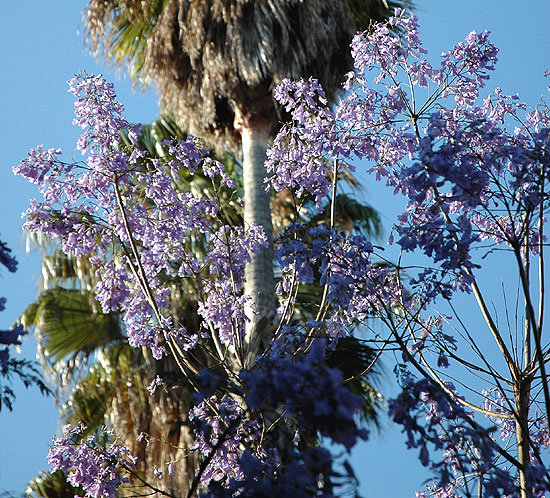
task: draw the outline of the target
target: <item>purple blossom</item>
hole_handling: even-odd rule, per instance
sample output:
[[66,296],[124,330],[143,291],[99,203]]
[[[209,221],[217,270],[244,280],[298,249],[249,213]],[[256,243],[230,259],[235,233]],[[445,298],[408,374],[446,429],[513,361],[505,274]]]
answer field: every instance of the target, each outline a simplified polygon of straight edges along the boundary
[[50,472],[61,470],[66,473],[68,482],[75,487],[80,486],[91,498],[113,498],[118,496],[118,488],[129,480],[120,473],[126,468],[134,468],[137,459],[132,456],[128,449],[116,442],[111,443],[104,449],[94,444],[95,436],[88,436],[85,441],[77,443],[86,428],[81,424],[73,428],[65,426],[63,430],[63,436],[59,438],[53,438],[53,444],[48,454],[48,461],[50,465]]
[[[244,411],[236,400],[225,395],[219,400],[215,395],[201,402],[191,409],[189,417],[195,424],[194,430],[196,438],[193,448],[199,450],[204,456],[209,457],[209,463],[200,475],[201,484],[207,485],[212,481],[219,482],[226,487],[230,485],[231,480],[242,479],[245,475],[240,466],[241,445],[258,441],[261,432],[259,424],[253,420],[247,420]],[[259,447],[256,452],[256,456],[262,463],[274,465],[277,457],[273,452],[269,453]]]
[[300,428],[315,429],[335,443],[342,444],[349,451],[359,439],[367,439],[368,435],[366,431],[357,427],[354,420],[355,414],[362,402],[360,397],[351,393],[342,385],[343,377],[339,370],[329,368],[325,363],[325,349],[324,340],[313,341],[309,353],[296,362],[289,358],[281,358],[277,360],[265,359],[261,361],[261,368],[252,372],[242,371],[240,377],[247,382],[248,390],[246,398],[248,406],[252,409],[276,408],[281,403],[284,408],[285,417],[296,417]]
[[[514,404],[504,396],[500,390],[496,389],[482,391],[485,398],[484,405],[484,409],[496,414],[510,415],[510,408]],[[500,437],[503,441],[507,441],[511,435],[515,433],[515,422],[513,418],[509,418],[494,416],[488,416],[490,420],[498,426],[500,433]]]
[[124,110],[122,104],[117,102],[113,84],[106,81],[100,76],[89,76],[84,74],[79,75],[68,81],[69,91],[76,97],[75,106],[75,115],[74,124],[85,130],[77,145],[77,149],[84,153],[90,151],[98,152],[100,154],[113,152],[119,142],[120,133],[124,128],[128,128],[129,124],[124,118],[123,114]]
[[158,374],[147,387],[147,390],[152,396],[158,387],[164,385],[164,381]]
[[4,330],[0,331],[0,344],[7,345],[21,345],[20,337],[28,332],[24,330],[22,325],[18,325],[12,329],[4,331]]

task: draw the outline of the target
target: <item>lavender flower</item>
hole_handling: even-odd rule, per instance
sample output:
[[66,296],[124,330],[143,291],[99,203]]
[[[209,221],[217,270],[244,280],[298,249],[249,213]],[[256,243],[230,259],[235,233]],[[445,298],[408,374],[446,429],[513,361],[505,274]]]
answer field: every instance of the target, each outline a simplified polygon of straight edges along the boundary
[[66,473],[68,482],[75,487],[81,486],[88,496],[95,498],[113,498],[118,496],[118,488],[129,480],[120,474],[124,468],[134,468],[137,459],[132,456],[128,449],[116,442],[111,443],[106,449],[94,445],[95,437],[90,435],[82,442],[76,443],[86,428],[81,424],[73,428],[66,425],[63,429],[63,436],[59,438],[53,438],[53,445],[50,449],[48,456],[51,473],[60,470]]

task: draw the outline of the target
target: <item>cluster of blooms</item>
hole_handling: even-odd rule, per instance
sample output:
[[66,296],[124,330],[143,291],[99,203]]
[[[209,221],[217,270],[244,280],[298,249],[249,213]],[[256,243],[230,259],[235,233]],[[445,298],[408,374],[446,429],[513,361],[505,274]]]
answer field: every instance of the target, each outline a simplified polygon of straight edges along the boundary
[[[241,371],[240,376],[245,382],[246,399],[238,402],[225,395],[220,401],[214,396],[203,401],[192,410],[191,417],[196,424],[197,448],[211,459],[201,477],[203,483],[218,481],[222,486],[211,486],[200,497],[218,498],[290,495],[302,498],[317,496],[334,496],[334,489],[356,479],[348,464],[344,462],[344,474],[333,471],[333,456],[326,450],[317,446],[310,436],[317,431],[334,443],[342,444],[349,450],[359,438],[366,439],[367,433],[355,426],[354,415],[362,400],[342,387],[341,371],[327,367],[325,363],[325,345],[319,340],[312,344],[311,352],[294,362],[290,351],[285,353],[285,348],[278,348],[272,357],[261,358],[259,369],[251,371]],[[260,415],[264,423],[275,420],[270,429],[259,438],[261,431],[257,421],[246,419],[246,413],[241,406],[244,401],[251,412]],[[212,389],[216,383],[211,374],[202,373],[199,378]],[[284,446],[280,446],[281,437],[288,441]],[[273,440],[279,441],[273,447]],[[261,447],[257,441],[264,441]]]
[[136,458],[130,454],[128,449],[115,441],[105,448],[94,444],[95,436],[87,436],[85,440],[77,444],[74,440],[79,440],[86,428],[82,423],[75,427],[67,426],[63,427],[63,437],[53,439],[53,445],[50,449],[48,456],[51,472],[61,470],[65,472],[69,483],[76,487],[81,487],[91,498],[113,498],[118,495],[118,487],[125,482],[129,482],[127,478],[120,475],[122,469],[135,467]]
[[334,478],[339,476],[332,468],[332,457],[328,451],[322,448],[309,445],[299,450],[289,451],[285,465],[281,465],[277,468],[268,465],[259,458],[247,451],[243,452],[239,459],[239,467],[242,471],[243,479],[231,478],[225,487],[212,487],[200,495],[201,498],[232,498],[236,496],[243,498],[252,498],[261,496],[272,497],[289,496],[300,498],[322,497],[327,498],[336,496],[335,491]]
[[[330,337],[337,338],[345,333],[346,327],[365,320],[369,316],[382,313],[397,306],[409,306],[408,292],[401,284],[392,268],[378,265],[373,257],[374,249],[372,245],[364,236],[356,235],[349,237],[322,226],[311,227],[300,237],[303,230],[298,223],[289,226],[281,237],[275,254],[281,269],[282,277],[278,289],[279,294],[286,294],[287,300],[293,298],[293,285],[304,282],[309,283],[314,281],[315,271],[320,275],[319,283],[327,288],[327,300],[333,308],[332,316],[323,323],[319,322],[317,326],[323,326]],[[281,310],[285,307],[287,301],[282,301]]]
[[[285,126],[284,131],[278,134],[273,145],[267,152],[267,160],[265,164],[268,173],[273,173],[267,187],[272,187],[278,192],[291,187],[299,198],[308,193],[314,196],[318,209],[332,186],[328,174],[332,166],[325,158],[331,155],[331,142],[318,140],[320,136],[328,135],[334,127],[335,117],[328,107],[324,92],[317,81],[293,81],[285,79],[277,88],[275,96],[287,109],[298,126]],[[311,121],[315,127],[304,126]]]
[[19,325],[9,330],[0,330],[0,345],[5,345],[6,347],[0,351],[0,365],[1,371],[7,368],[8,364],[9,356],[9,351],[8,346],[17,346],[21,344],[20,338],[28,332],[23,329],[23,325]]
[[[509,415],[511,412],[512,403],[503,394],[499,389],[493,389],[489,390],[484,390],[483,393],[485,397],[484,409],[490,412],[497,414]],[[499,428],[500,434],[500,438],[506,442],[515,431],[515,422],[513,419],[509,418],[494,416],[489,416],[490,420]]]
[[[487,417],[498,427],[500,440],[509,441],[515,432],[515,419],[510,417],[513,407],[510,395],[506,396],[501,390],[494,388],[493,389],[482,391],[485,398],[484,409],[494,414]],[[530,408],[530,437],[537,450],[546,449],[550,448],[550,430],[547,418],[538,403],[534,403]]]
[[7,246],[4,242],[0,241],[0,265],[4,266],[11,272],[15,272],[17,268],[17,261],[14,256],[11,255],[11,249],[7,247]]
[[368,433],[363,429],[359,429],[355,423],[354,416],[362,403],[361,397],[351,393],[342,385],[343,379],[341,370],[329,368],[325,362],[325,342],[319,339],[314,341],[308,353],[295,361],[290,357],[260,359],[260,369],[241,372],[241,378],[246,381],[248,393],[246,397],[247,404],[251,409],[263,411],[270,409],[282,408],[285,417],[295,417],[299,430],[315,429],[335,443],[342,444],[349,451],[359,439],[367,439]]
[[[185,329],[174,327],[163,313],[168,304],[169,288],[163,275],[198,278],[205,267],[216,278],[208,278],[203,282],[200,313],[220,330],[222,342],[229,343],[244,330],[242,309],[245,299],[240,294],[244,265],[267,239],[260,228],[252,226],[246,229],[216,225],[217,205],[210,199],[179,191],[175,187],[182,168],[187,167],[192,174],[203,161],[206,173],[211,177],[220,176],[222,184],[231,184],[221,164],[204,156],[205,152],[192,138],[168,146],[170,154],[162,163],[159,159],[144,160],[145,153],[137,145],[139,127],[131,127],[122,114],[122,107],[116,101],[112,86],[99,77],[80,76],[70,81],[70,91],[78,97],[75,107],[77,117],[75,121],[84,131],[77,148],[88,155],[85,164],[60,162],[61,150],[38,147],[30,152],[26,160],[14,168],[14,172],[39,185],[44,197],[42,202],[31,201],[25,229],[39,230],[61,241],[62,250],[77,256],[88,256],[97,266],[96,296],[105,311],[123,311],[127,334],[132,345],[150,347],[156,359],[166,353],[164,342],[173,337],[188,349],[196,345],[197,337],[186,335]],[[200,260],[189,251],[190,242],[196,234],[209,238],[209,253]],[[129,129],[128,138],[133,147],[125,148],[119,144],[122,129]]]
[[[252,444],[260,438],[260,427],[257,421],[247,419],[243,409],[236,400],[225,394],[221,399],[212,396],[193,407],[189,415],[190,420],[194,421],[196,439],[193,449],[198,449],[208,460],[208,464],[200,475],[201,484],[207,485],[212,481],[221,482],[226,488],[231,480],[241,480],[246,476],[239,464],[241,451],[240,447]],[[255,457],[266,466],[276,467],[277,462],[277,454],[274,449],[268,453],[260,447],[254,452]]]
[[[416,20],[399,11],[387,25],[380,24],[370,33],[357,36],[351,44],[357,70],[349,75],[346,88],[350,93],[340,101],[333,112],[323,105],[321,90],[316,82],[284,82],[277,94],[295,120],[295,124],[282,129],[275,141],[266,166],[271,173],[270,184],[277,190],[292,188],[300,195],[305,184],[293,172],[305,168],[303,175],[325,196],[330,182],[327,161],[347,161],[349,157],[365,158],[375,163],[372,172],[410,199],[394,230],[399,237],[397,243],[406,251],[420,249],[444,270],[439,275],[455,282],[444,286],[449,293],[455,288],[468,291],[472,271],[478,266],[470,259],[473,243],[488,238],[513,247],[524,244],[527,233],[531,250],[537,250],[539,230],[536,219],[520,216],[523,208],[536,209],[543,200],[547,179],[539,175],[548,162],[548,129],[540,129],[549,121],[547,108],[528,114],[524,125],[510,135],[500,128],[506,112],[513,116],[522,105],[515,103],[515,97],[498,94],[476,106],[479,93],[495,64],[497,50],[489,41],[487,33],[471,33],[466,40],[442,55],[441,67],[435,69],[424,59]],[[436,87],[419,107],[421,91],[427,92],[429,82]],[[407,167],[402,160],[415,154],[419,161]],[[454,107],[445,108],[449,95],[454,97]],[[494,217],[500,211],[511,213],[508,217]],[[303,161],[298,169],[292,155]],[[367,77],[372,74],[375,84],[370,84]],[[412,82],[409,89],[402,80]]]
[[[369,171],[409,199],[405,210],[399,217],[391,235],[404,252],[421,251],[430,261],[428,269],[388,268],[374,266],[374,251],[355,239],[328,233],[320,240],[301,237],[299,227],[290,227],[290,234],[282,243],[278,260],[284,272],[280,290],[292,294],[292,283],[311,282],[319,271],[321,283],[327,286],[332,316],[362,321],[370,315],[381,316],[389,325],[407,357],[431,348],[436,350],[438,367],[448,367],[446,352],[457,347],[440,322],[434,330],[420,312],[437,298],[450,299],[456,290],[471,292],[479,262],[474,260],[474,250],[489,243],[511,250],[518,258],[541,252],[545,239],[543,228],[548,200],[548,178],[550,111],[545,105],[519,116],[525,107],[516,96],[504,95],[499,89],[479,104],[480,91],[494,68],[498,50],[490,43],[488,33],[473,33],[441,57],[440,67],[434,67],[423,55],[416,19],[399,10],[388,23],[375,26],[371,31],[356,36],[351,47],[356,70],[348,75],[345,89],[349,92],[331,111],[322,103],[323,92],[317,82],[284,82],[276,95],[295,121],[280,131],[266,164],[271,175],[269,182],[277,190],[291,188],[300,196],[306,183],[291,177],[295,167],[307,178],[308,193],[327,194],[332,163],[345,165],[353,157],[375,163]],[[461,407],[454,405],[426,380],[408,384],[403,394],[392,405],[395,420],[405,426],[410,446],[419,448],[422,463],[429,465],[428,441],[447,455],[439,467],[441,480],[429,492],[438,496],[455,496],[465,484],[459,477],[470,471],[484,475],[484,496],[515,494],[513,472],[497,465],[487,469],[498,448],[489,431],[483,431]],[[532,419],[531,442],[544,440],[547,423],[543,416]],[[541,482],[539,465],[533,464],[526,470],[534,493]],[[431,412],[427,429],[411,412]],[[442,425],[450,420],[454,428],[444,438]],[[498,417],[494,421],[504,430],[513,424]],[[519,125],[511,133],[505,128],[512,119]],[[408,293],[399,280],[406,276]],[[405,330],[399,335],[399,321]],[[452,474],[458,484],[450,484]],[[409,334],[418,326],[419,333]]]
[[[292,224],[279,240],[276,255],[283,276],[278,291],[287,297],[281,308],[281,333],[296,334],[300,328],[288,322],[297,284],[316,283],[323,287],[328,314],[305,324],[331,339],[330,348],[348,327],[374,316],[383,317],[411,365],[426,348],[436,350],[438,367],[449,366],[445,352],[455,347],[453,338],[443,332],[443,320],[422,317],[423,310],[439,296],[449,300],[457,289],[469,291],[478,267],[471,252],[488,240],[509,247],[519,254],[539,253],[544,242],[543,215],[547,207],[550,113],[544,106],[527,115],[512,134],[505,130],[507,118],[516,117],[523,106],[513,97],[497,92],[477,106],[480,91],[494,66],[497,52],[485,33],[473,33],[443,56],[437,69],[424,58],[416,20],[399,10],[392,19],[355,38],[351,47],[357,69],[347,77],[345,98],[331,111],[317,81],[283,82],[275,94],[295,121],[280,131],[267,155],[268,185],[278,191],[289,188],[299,197],[314,196],[318,209],[333,184],[332,171],[347,166],[354,157],[375,163],[370,171],[409,200],[393,231],[403,251],[420,251],[431,260],[431,268],[418,270],[377,264],[373,245],[362,236],[340,234],[321,226],[308,229]],[[192,139],[168,145],[169,156],[163,160],[147,158],[137,145],[138,128],[125,122],[111,85],[96,77],[78,77],[71,81],[71,90],[77,97],[75,122],[85,130],[77,148],[89,156],[84,164],[61,162],[59,150],[38,147],[14,170],[39,186],[45,200],[31,202],[26,227],[59,238],[65,252],[88,256],[97,267],[97,296],[105,311],[121,310],[131,345],[150,347],[157,359],[166,353],[165,343],[172,340],[190,350],[199,340],[169,318],[170,277],[190,278],[196,283],[204,329],[215,335],[230,356],[243,343],[248,299],[242,292],[245,265],[268,239],[259,227],[235,228],[219,222],[216,202],[175,189],[183,167],[194,174],[199,167],[229,189],[234,186],[221,164],[205,156],[205,151]],[[319,434],[349,450],[367,435],[352,418],[363,401],[345,388],[341,371],[326,366],[326,342],[310,335],[297,346],[290,341],[270,347],[255,368],[232,374],[231,394],[219,393],[216,381],[204,373],[197,379],[205,389],[190,416],[195,422],[196,447],[204,456],[205,467],[197,470],[202,484],[211,484],[205,496],[333,496],[332,455],[297,437],[282,456],[274,442],[266,451],[260,442],[271,424],[297,429],[297,435]],[[402,394],[390,403],[390,412],[407,434],[409,447],[419,448],[419,460],[439,474],[439,480],[427,493],[449,497],[470,486],[465,476],[483,476],[483,496],[516,496],[517,476],[498,462],[499,445],[456,400],[457,395],[428,379],[405,379]],[[84,443],[74,447],[69,440],[83,433],[80,427],[57,439],[50,455],[52,469],[70,470],[71,482],[82,485],[91,497],[113,496],[122,481],[116,472],[133,460],[118,444],[100,453]],[[532,464],[525,472],[534,493],[542,489],[543,466]],[[538,416],[532,441],[543,447],[548,445],[547,420]],[[206,241],[206,252],[200,259],[191,248],[196,237]],[[118,135],[126,128],[131,147],[121,146]],[[443,451],[443,460],[435,461],[429,450]],[[498,409],[488,400],[502,429]],[[154,379],[151,390],[162,381]]]
[[211,273],[215,278],[204,282],[203,290],[207,293],[206,299],[199,304],[199,312],[204,319],[213,324],[219,332],[220,341],[225,344],[239,344],[244,335],[247,316],[245,312],[249,297],[240,293],[244,280],[244,268],[251,258],[250,254],[259,252],[261,246],[267,246],[267,238],[261,228],[252,226],[248,230],[238,227],[223,226],[217,231],[210,234],[210,250],[203,261],[208,265]]

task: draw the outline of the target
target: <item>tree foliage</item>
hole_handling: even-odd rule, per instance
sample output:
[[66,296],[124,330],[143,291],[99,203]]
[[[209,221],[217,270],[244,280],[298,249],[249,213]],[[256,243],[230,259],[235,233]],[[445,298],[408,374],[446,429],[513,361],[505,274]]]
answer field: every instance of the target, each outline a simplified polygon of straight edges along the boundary
[[[12,388],[13,378],[18,378],[23,384],[27,388],[31,386],[37,386],[43,395],[51,392],[43,381],[39,371],[32,361],[13,358],[10,354],[11,348],[21,345],[21,337],[27,333],[21,325],[12,327],[10,330],[0,330],[0,344],[4,348],[0,350],[0,412],[3,407],[11,411],[15,400],[15,393]],[[5,243],[0,241],[0,265],[4,266],[11,272],[15,272],[17,267],[17,261],[11,254],[11,250]],[[0,312],[5,309],[6,298],[2,297],[0,300]]]
[[[274,241],[279,277],[277,318],[269,329],[269,342],[250,363],[245,331],[251,297],[242,292],[245,266],[268,238],[259,226],[233,226],[225,223],[215,199],[179,192],[174,187],[181,175],[202,169],[216,190],[237,187],[223,166],[191,139],[169,144],[170,161],[142,165],[135,128],[127,136],[132,147],[121,146],[119,131],[127,127],[111,86],[99,77],[78,76],[70,84],[77,99],[77,121],[85,131],[78,148],[88,155],[84,163],[62,163],[59,150],[35,149],[15,171],[42,186],[44,201],[30,204],[27,227],[57,236],[65,252],[89,257],[98,268],[96,294],[103,310],[120,312],[130,344],[172,357],[195,392],[190,417],[196,441],[191,449],[202,456],[186,494],[208,497],[335,496],[354,489],[355,475],[349,463],[319,443],[328,442],[346,453],[369,434],[356,417],[364,402],[353,382],[364,375],[388,349],[402,356],[396,368],[401,393],[389,403],[389,413],[407,435],[407,446],[433,474],[433,480],[418,496],[539,497],[550,491],[548,463],[550,400],[547,372],[549,344],[544,335],[546,229],[549,204],[550,110],[544,103],[529,112],[516,96],[504,95],[498,90],[482,99],[480,95],[496,63],[497,51],[486,33],[473,33],[442,56],[436,68],[425,58],[415,18],[397,10],[394,17],[355,37],[351,48],[356,67],[345,82],[346,96],[333,108],[317,80],[283,81],[274,94],[293,119],[281,129],[267,155],[268,185],[278,193],[289,189],[296,219]],[[367,236],[339,230],[335,223],[340,174],[357,158],[369,162],[368,171],[407,199],[407,206],[394,225],[388,243],[400,247],[400,258],[393,264]],[[114,496],[134,472],[136,460],[110,429],[83,440],[85,426],[67,426],[51,448],[48,461],[92,497]],[[515,310],[491,308],[478,278],[483,263],[502,251],[518,288]],[[196,289],[202,328],[192,332],[170,315],[168,283],[171,276],[187,279]],[[171,496],[167,478],[182,461],[170,461],[157,469],[155,482],[142,482],[153,492]],[[312,200],[320,213],[330,197],[330,218],[308,225],[299,216],[305,203]],[[345,359],[345,346],[363,340],[378,347],[361,355],[362,370]],[[322,286],[320,301],[303,304],[315,313],[299,314],[299,303],[310,285]],[[472,305],[462,315],[455,304],[460,292],[479,309],[480,323],[471,326]],[[199,258],[185,244],[199,233],[208,244]],[[155,377],[149,391],[171,388],[168,380]],[[206,348],[209,364],[193,354],[199,344]]]

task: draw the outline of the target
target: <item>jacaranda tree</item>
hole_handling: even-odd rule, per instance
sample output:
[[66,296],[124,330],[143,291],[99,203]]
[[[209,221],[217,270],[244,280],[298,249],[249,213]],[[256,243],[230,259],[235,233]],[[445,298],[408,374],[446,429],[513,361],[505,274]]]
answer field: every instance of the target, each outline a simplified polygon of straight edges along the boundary
[[85,12],[88,39],[97,54],[102,47],[109,61],[129,69],[131,75],[138,84],[156,83],[162,111],[174,116],[178,125],[204,140],[210,149],[219,150],[225,146],[242,155],[244,208],[244,225],[260,225],[270,243],[253,253],[245,268],[245,292],[252,297],[247,304],[251,309],[245,338],[252,362],[267,339],[275,306],[272,243],[272,221],[269,200],[263,188],[265,151],[278,128],[278,106],[273,97],[274,88],[284,78],[314,77],[322,82],[329,98],[334,101],[345,73],[352,68],[347,48],[355,31],[368,27],[371,21],[386,20],[396,6],[410,5],[408,1],[382,0],[273,0],[266,2],[246,0],[107,0],[90,0]]
[[[37,242],[48,250],[42,259],[42,291],[37,300],[27,307],[20,320],[25,326],[33,328],[42,365],[50,383],[54,387],[62,424],[84,421],[87,435],[105,423],[117,427],[117,436],[138,459],[136,470],[141,478],[154,479],[156,470],[165,462],[180,461],[174,472],[164,483],[176,495],[186,492],[200,460],[187,452],[196,438],[188,421],[188,413],[193,404],[192,389],[168,358],[157,362],[145,351],[129,346],[117,313],[103,313],[94,296],[94,266],[85,258],[77,258],[63,253],[45,237],[37,236]],[[374,424],[382,400],[371,385],[378,371],[374,369],[360,376],[375,352],[354,338],[338,342],[331,354],[331,364],[343,369],[347,377],[357,376],[349,387],[365,399],[361,415]],[[193,192],[203,197],[215,198],[224,215],[224,224],[242,225],[242,206],[234,189],[213,189],[210,179],[198,170],[180,177],[177,186],[179,192]],[[181,278],[171,278],[171,319],[186,328],[188,333],[199,333],[201,322],[196,312],[196,292],[193,284]],[[348,194],[342,193],[336,197],[336,227],[372,235],[378,221],[372,210]],[[138,138],[138,148],[147,153],[142,162],[169,160],[168,147],[161,144],[165,138],[177,137],[178,141],[187,137],[168,119],[162,119],[149,126],[142,126]],[[51,475],[43,472],[28,485],[42,498],[60,497],[60,488],[71,498],[75,492],[66,482],[61,471]],[[277,233],[294,220],[294,211],[286,206],[293,203],[287,191],[272,197],[271,205]],[[315,304],[321,299],[322,287],[309,285],[301,289],[301,300],[308,305],[295,308],[296,319],[304,321],[315,312]],[[319,214],[310,200],[301,213],[301,220],[313,226],[330,218],[328,198],[323,211]],[[239,163],[227,156],[223,161],[225,170],[240,188]],[[206,238],[198,237],[188,241],[188,250],[201,257],[209,244]],[[149,396],[146,388],[158,373],[168,387]],[[193,351],[193,355],[206,363],[211,344],[203,340]],[[339,181],[348,188],[358,184],[354,177],[344,172]],[[135,441],[140,431],[148,434],[148,446]]]
[[[369,165],[367,170],[407,199],[407,205],[394,226],[388,242],[402,249],[397,262],[390,261],[366,237],[336,231],[333,221],[306,228],[299,221],[290,225],[274,244],[280,278],[277,287],[280,303],[269,343],[251,366],[245,339],[249,296],[243,294],[244,266],[268,239],[259,226],[235,227],[223,223],[223,214],[215,200],[178,192],[172,187],[184,170],[203,169],[215,186],[231,188],[231,181],[221,164],[208,157],[192,138],[170,145],[171,161],[142,166],[139,149],[125,147],[118,138],[127,125],[111,85],[98,77],[81,75],[69,82],[76,101],[76,122],[85,130],[77,148],[88,156],[84,162],[63,162],[58,149],[35,148],[15,171],[39,185],[45,199],[31,202],[26,227],[58,238],[65,252],[87,256],[97,268],[96,295],[104,310],[119,310],[131,344],[150,349],[154,357],[172,355],[196,392],[190,419],[194,422],[195,443],[189,450],[203,455],[186,496],[199,492],[204,496],[336,496],[355,478],[352,469],[320,444],[326,442],[347,451],[368,435],[355,418],[362,399],[348,389],[351,380],[328,363],[335,344],[354,332],[379,347],[379,357],[388,349],[400,351],[402,360],[395,368],[402,391],[389,405],[390,414],[408,436],[407,447],[417,449],[420,462],[432,470],[434,479],[419,496],[540,497],[550,490],[548,461],[550,398],[546,369],[550,351],[544,333],[546,218],[549,203],[547,166],[550,160],[550,111],[544,104],[528,112],[518,98],[497,90],[482,100],[480,95],[498,54],[486,33],[473,33],[442,56],[440,65],[434,68],[424,57],[415,19],[398,10],[393,18],[352,41],[355,69],[345,81],[346,97],[331,109],[318,81],[283,81],[275,94],[293,120],[281,129],[268,153],[266,188],[292,190],[297,215],[306,194],[315,197],[320,208],[325,197],[338,191],[338,172],[359,158]],[[48,455],[52,471],[60,469],[90,497],[115,496],[135,467],[135,458],[117,439],[115,426],[99,436],[109,443],[100,445],[79,426],[65,428]],[[187,279],[196,286],[203,328],[195,334],[170,322],[168,285],[172,275]],[[478,279],[481,265],[502,253],[518,291],[503,309],[491,305]],[[315,282],[325,288],[314,319],[295,321],[300,286]],[[141,483],[150,490],[127,490],[173,496],[162,479],[180,463],[175,460],[157,471],[158,481]],[[200,258],[184,249],[186,240],[199,235],[209,240],[207,253]],[[473,299],[483,323],[469,324],[472,305],[461,315],[456,296]],[[192,355],[195,347],[211,339],[208,367]],[[157,377],[150,389],[163,388],[164,380]],[[137,144],[136,129],[129,138]]]

